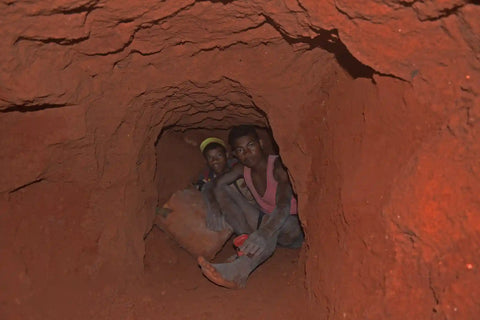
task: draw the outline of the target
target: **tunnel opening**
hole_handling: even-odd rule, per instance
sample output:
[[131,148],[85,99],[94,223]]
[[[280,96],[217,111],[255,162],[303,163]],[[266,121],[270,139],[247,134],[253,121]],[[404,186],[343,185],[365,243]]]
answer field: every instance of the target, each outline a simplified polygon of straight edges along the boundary
[[[262,126],[255,122],[251,123],[251,118],[245,117],[241,123],[242,119],[234,119],[231,121],[219,121],[223,122],[221,127],[204,127],[201,123],[196,127],[189,128],[170,126],[162,130],[155,144],[156,158],[155,184],[157,185],[158,195],[157,205],[160,206],[171,196],[173,192],[192,185],[198,177],[205,169],[205,159],[199,150],[200,144],[203,140],[209,137],[218,137],[226,143],[229,129],[232,126],[242,124],[253,124],[264,144],[265,151],[269,154],[278,154],[279,151],[271,132],[270,128]],[[227,151],[229,161],[234,159],[230,151]],[[205,116],[207,117],[211,114],[215,114],[214,110]]]
[[[154,182],[157,189],[157,209],[162,207],[174,192],[186,189],[193,189],[192,184],[206,168],[206,162],[199,149],[200,144],[205,138],[213,136],[227,142],[228,132],[232,126],[242,124],[254,125],[263,145],[264,151],[268,154],[281,154],[269,124],[266,114],[253,103],[240,112],[233,112],[228,106],[237,105],[236,101],[228,101],[224,107],[207,108],[203,103],[193,106],[198,110],[190,113],[195,116],[187,116],[183,113],[171,116],[172,121],[162,129],[155,142],[156,165]],[[182,302],[167,302],[172,309],[182,309],[193,300],[195,305],[212,303],[210,296],[223,289],[215,285],[202,276],[201,270],[197,267],[195,254],[188,251],[189,247],[181,245],[196,230],[188,230],[188,222],[180,230],[161,222],[163,218],[158,211],[145,238],[145,247],[144,265],[145,275],[156,287],[164,300],[177,294],[182,294]],[[291,299],[292,291],[300,295],[303,289],[304,275],[301,259],[301,250],[279,248],[272,258],[259,268],[264,270],[252,275],[247,288],[248,292],[238,291],[223,297],[216,296],[215,312],[228,313],[231,308],[223,305],[240,304],[254,316],[258,311],[258,301],[262,301],[265,318],[277,317],[281,314],[298,315],[298,305],[292,310],[292,305],[300,303]],[[232,242],[234,234],[221,247],[213,262],[224,262],[236,254]],[[231,160],[233,156],[227,143],[227,151]],[[269,291],[270,299],[261,296]],[[189,312],[183,311],[183,316],[189,318]],[[245,300],[246,294],[250,295],[250,299]]]

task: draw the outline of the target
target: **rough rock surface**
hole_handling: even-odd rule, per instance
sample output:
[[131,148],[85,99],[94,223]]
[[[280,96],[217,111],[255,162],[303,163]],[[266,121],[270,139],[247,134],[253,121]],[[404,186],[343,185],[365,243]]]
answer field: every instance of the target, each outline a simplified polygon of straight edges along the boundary
[[169,200],[162,207],[158,207],[156,217],[154,224],[161,228],[165,232],[171,236],[181,247],[185,249],[196,258],[201,255],[207,259],[212,260],[222,248],[232,234],[232,229],[226,229],[216,232],[210,230],[205,226],[206,206],[201,193],[193,188],[176,191]]
[[[307,235],[305,250],[306,285],[311,311],[331,319],[473,319],[480,314],[478,276],[480,264],[480,205],[477,198],[480,187],[480,97],[480,2],[459,0],[378,0],[189,1],[62,0],[40,1],[1,0],[0,44],[0,257],[0,318],[85,318],[78,301],[90,301],[89,314],[109,318],[95,302],[98,295],[116,297],[120,286],[143,274],[144,234],[151,228],[157,200],[176,191],[166,189],[159,195],[157,187],[155,143],[165,130],[224,129],[233,123],[248,122],[270,127],[298,194],[301,218]],[[86,298],[88,287],[100,278],[113,284]],[[177,178],[187,183],[189,177],[178,169]]]

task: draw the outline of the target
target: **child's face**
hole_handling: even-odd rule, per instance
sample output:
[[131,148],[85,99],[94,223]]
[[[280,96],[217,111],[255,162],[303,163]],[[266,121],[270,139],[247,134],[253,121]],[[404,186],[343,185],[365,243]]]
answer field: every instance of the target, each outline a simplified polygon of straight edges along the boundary
[[250,135],[237,138],[234,142],[233,149],[234,154],[242,164],[246,166],[251,168],[258,164],[263,157],[263,146],[261,141]]
[[206,151],[205,156],[207,163],[207,164],[216,174],[220,174],[224,172],[226,169],[227,164],[227,160],[225,152],[220,148],[215,148],[210,150]]

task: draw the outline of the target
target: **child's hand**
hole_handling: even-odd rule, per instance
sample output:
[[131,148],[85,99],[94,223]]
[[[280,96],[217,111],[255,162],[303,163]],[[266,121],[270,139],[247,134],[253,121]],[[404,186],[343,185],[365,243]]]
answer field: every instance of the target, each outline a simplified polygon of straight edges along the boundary
[[258,230],[250,234],[248,238],[240,248],[241,251],[248,256],[260,255],[266,250],[267,246],[267,237],[263,234],[261,230]]
[[203,178],[203,180],[199,180],[191,184],[199,191],[202,191],[207,181],[206,182]]

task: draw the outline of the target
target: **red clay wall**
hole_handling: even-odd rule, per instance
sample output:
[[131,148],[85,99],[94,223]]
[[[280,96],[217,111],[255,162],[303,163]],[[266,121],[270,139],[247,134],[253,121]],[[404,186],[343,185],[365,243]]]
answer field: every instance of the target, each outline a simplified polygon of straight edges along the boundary
[[[0,168],[0,222],[1,284],[0,297],[6,316],[35,314],[61,318],[63,313],[71,315],[79,299],[95,301],[96,294],[85,298],[82,290],[69,291],[65,288],[86,286],[101,278],[136,278],[142,272],[143,236],[150,226],[156,201],[154,144],[163,127],[219,127],[246,117],[255,123],[263,123],[253,105],[265,112],[283,158],[292,175],[307,236],[306,271],[312,309],[335,319],[473,318],[478,312],[478,285],[480,209],[476,197],[480,185],[478,117],[480,31],[478,3],[463,1],[320,1],[244,2],[143,1],[141,5],[126,1],[57,1],[42,3],[7,1],[0,3],[3,42],[0,48]],[[354,57],[377,71],[373,79],[352,79],[337,63],[334,56],[341,46],[333,44],[338,37]],[[97,294],[114,295],[118,288],[112,286]],[[221,121],[227,113],[231,118]]]

